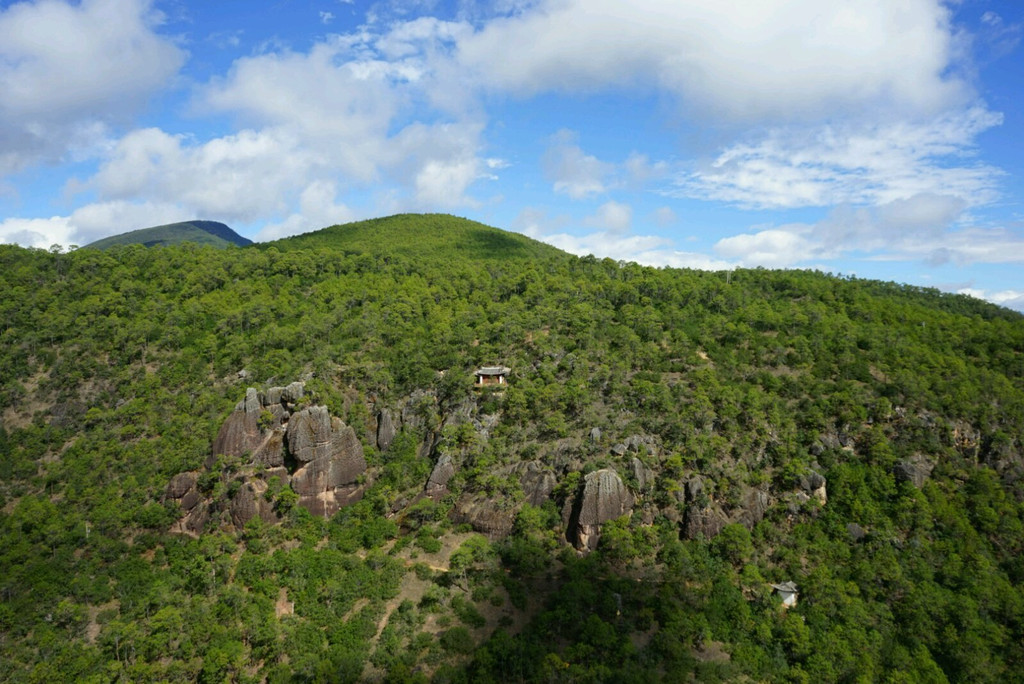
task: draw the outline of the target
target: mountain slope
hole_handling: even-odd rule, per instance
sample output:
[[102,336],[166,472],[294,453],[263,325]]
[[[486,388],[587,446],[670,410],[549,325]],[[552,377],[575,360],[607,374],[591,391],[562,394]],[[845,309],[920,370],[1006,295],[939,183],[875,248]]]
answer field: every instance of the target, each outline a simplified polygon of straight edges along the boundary
[[244,246],[251,245],[252,241],[239,235],[226,225],[216,221],[195,220],[144,228],[101,239],[87,245],[88,248],[105,249],[120,245],[141,244],[148,247],[155,246],[168,246],[187,242],[224,248],[231,245]]
[[[503,681],[1016,681],[1024,667],[1024,317],[962,296],[804,271],[737,270],[729,274],[653,268],[569,255],[529,242],[507,253],[535,255],[495,262],[488,247],[449,248],[467,230],[518,238],[449,219],[395,217],[243,250],[78,250],[67,255],[0,244],[0,681],[174,680]],[[508,385],[476,389],[473,372],[482,366],[506,366]],[[785,610],[773,586],[797,585],[797,604]]]

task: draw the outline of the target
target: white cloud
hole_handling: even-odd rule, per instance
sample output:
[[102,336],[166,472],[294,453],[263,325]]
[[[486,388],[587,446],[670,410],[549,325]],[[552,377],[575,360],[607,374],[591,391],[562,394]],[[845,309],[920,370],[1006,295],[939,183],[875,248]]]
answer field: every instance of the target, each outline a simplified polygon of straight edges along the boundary
[[584,224],[589,226],[598,227],[611,234],[623,235],[630,230],[632,222],[632,208],[628,205],[610,200],[599,207],[594,215],[585,219]]
[[185,60],[185,53],[169,39],[155,33],[161,19],[148,0],[83,0],[79,5],[59,0],[16,3],[0,11],[0,134],[0,174],[14,172],[39,161],[54,162],[64,157],[72,149],[91,149],[108,134],[108,125],[127,122],[153,92],[171,82]]
[[652,217],[655,224],[661,227],[665,227],[674,224],[678,219],[677,214],[668,206],[659,208],[653,213]]
[[724,201],[757,208],[787,208],[843,204],[880,204],[928,193],[954,196],[973,206],[994,200],[1000,171],[982,163],[968,163],[976,135],[1002,122],[1002,116],[979,106],[962,112],[952,112],[921,123],[899,122],[873,125],[851,124],[823,126],[811,131],[801,128],[776,129],[757,142],[731,145],[711,163],[679,179],[676,194],[699,199]]
[[728,258],[736,259],[742,266],[762,266],[774,268],[789,267],[814,256],[816,246],[799,233],[791,229],[785,230],[770,229],[751,234],[744,234],[722,239],[714,247],[716,253]]
[[546,177],[552,182],[555,192],[565,194],[574,199],[582,199],[605,192],[608,188],[607,183],[608,179],[614,171],[614,165],[600,160],[593,156],[585,154],[576,143],[577,136],[573,131],[563,130],[554,135],[552,144],[545,153],[541,163]]
[[135,201],[142,199],[187,207],[200,216],[216,217],[220,220],[256,220],[286,211],[295,194],[304,187],[322,162],[313,151],[303,148],[294,136],[281,129],[247,130],[199,144],[181,136],[173,136],[158,129],[141,129],[126,136],[117,143],[98,172],[85,186],[98,191],[102,198]]
[[[289,134],[299,155],[310,160],[306,172],[326,173],[360,184],[396,182],[405,194],[396,204],[409,208],[451,208],[476,204],[467,191],[477,180],[493,176],[487,170],[501,168],[500,160],[483,160],[479,155],[483,126],[475,115],[462,115],[449,119],[432,115],[430,124],[417,119],[396,127],[427,95],[434,81],[426,61],[433,47],[451,41],[461,30],[460,25],[427,18],[397,24],[381,36],[366,32],[345,36],[334,36],[315,45],[308,53],[280,51],[237,60],[227,78],[214,81],[204,90],[201,105],[238,115],[242,120],[261,127],[258,132],[278,131]],[[301,186],[320,176],[308,175],[297,178]]]
[[343,204],[336,203],[337,189],[335,183],[320,180],[312,183],[303,190],[299,198],[299,211],[288,216],[283,222],[266,225],[256,236],[256,241],[268,241],[315,230],[331,225],[347,223],[357,219],[353,211]]
[[114,201],[90,204],[75,210],[68,216],[57,216],[39,219],[8,218],[0,223],[0,242],[10,242],[29,247],[48,248],[53,244],[82,246],[104,237],[142,228],[196,218],[187,209],[173,204],[153,203],[149,202],[137,203]]
[[993,292],[989,292],[983,289],[969,287],[958,289],[957,294],[963,294],[968,295],[977,299],[982,299],[1012,309],[1019,311],[1024,312],[1024,291],[1016,290],[1005,290]]
[[335,18],[332,12],[326,11],[320,11],[319,13],[320,19],[322,24],[328,24]]
[[543,210],[529,207],[522,210],[512,224],[514,229],[565,251],[582,256],[591,254],[600,258],[609,258],[619,261],[633,261],[644,265],[711,270],[720,270],[734,268],[736,264],[701,253],[687,252],[674,249],[672,240],[658,235],[639,235],[631,232],[632,207],[616,202],[606,202],[593,215],[583,220],[582,225],[601,228],[582,235],[566,232],[566,228],[576,223],[564,215],[550,217]]
[[970,91],[948,68],[960,48],[950,21],[950,12],[940,0],[866,0],[833,4],[816,0],[741,0],[724,4],[718,0],[651,0],[627,3],[616,0],[546,0],[512,16],[495,19],[459,43],[458,60],[476,72],[482,84],[526,96],[546,91],[586,92],[612,88],[656,87],[678,94],[688,106],[735,119],[788,118],[866,112],[878,107],[913,112],[933,112],[963,99]]
[[874,207],[837,206],[824,219],[814,224],[791,224],[762,229],[721,239],[714,246],[715,253],[734,259],[745,266],[788,267],[815,261],[854,257],[879,261],[919,261],[935,266],[951,263],[961,266],[983,263],[1024,263],[1024,236],[1007,228],[986,228],[958,225],[968,219],[963,214],[964,202],[956,197],[924,194]]

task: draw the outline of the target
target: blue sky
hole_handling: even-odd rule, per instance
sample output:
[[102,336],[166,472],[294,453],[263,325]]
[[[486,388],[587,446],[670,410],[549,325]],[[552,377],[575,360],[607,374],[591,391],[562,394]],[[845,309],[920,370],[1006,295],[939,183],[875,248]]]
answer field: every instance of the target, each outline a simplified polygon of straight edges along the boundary
[[409,211],[449,212],[529,235],[569,251],[660,265],[718,269],[745,266],[809,268],[964,292],[1024,311],[1024,61],[1021,57],[1024,3],[980,0],[647,0],[516,0],[443,2],[110,0],[0,2],[0,241],[40,247],[86,243],[107,235],[192,217],[223,221],[251,239],[270,239],[358,219]]

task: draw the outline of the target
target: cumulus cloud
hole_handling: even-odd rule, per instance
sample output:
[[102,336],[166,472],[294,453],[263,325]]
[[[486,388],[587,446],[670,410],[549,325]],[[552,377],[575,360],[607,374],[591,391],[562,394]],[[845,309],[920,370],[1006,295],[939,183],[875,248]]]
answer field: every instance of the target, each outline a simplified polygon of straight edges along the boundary
[[[666,266],[707,270],[722,270],[734,268],[736,264],[701,253],[676,250],[671,239],[655,235],[636,234],[632,232],[632,207],[618,202],[606,202],[595,213],[578,223],[564,215],[550,216],[543,210],[530,207],[523,209],[513,222],[513,227],[529,236],[576,255],[590,255],[622,261],[629,261],[651,266]],[[599,229],[581,233],[566,230],[579,226]]]
[[969,159],[976,135],[1002,122],[1002,116],[980,106],[953,112],[922,122],[901,121],[871,125],[851,123],[821,126],[816,129],[790,128],[773,130],[760,140],[731,145],[710,163],[678,179],[674,194],[693,198],[724,201],[755,208],[789,208],[843,204],[880,204],[927,193],[954,195],[972,206],[993,201],[1000,170]]
[[632,223],[632,208],[626,204],[614,201],[610,201],[601,205],[593,215],[584,220],[584,224],[602,229],[610,234],[624,234],[629,231]]
[[256,236],[255,241],[268,241],[312,231],[331,225],[347,223],[357,219],[356,214],[346,206],[336,202],[337,190],[335,183],[319,180],[313,182],[303,190],[299,198],[299,211],[291,214],[283,221],[266,225]]
[[742,0],[725,4],[716,0],[653,0],[626,3],[616,0],[543,0],[523,11],[488,22],[458,45],[458,59],[490,87],[527,96],[546,91],[585,92],[611,88],[659,88],[676,94],[690,107],[738,120],[785,119],[869,111],[876,107],[917,112],[935,112],[967,97],[971,90],[948,68],[959,48],[946,5],[936,0],[862,0],[856,3],[824,3],[817,0]]
[[746,266],[786,267],[853,256],[880,261],[918,261],[935,266],[950,263],[962,266],[981,263],[1024,263],[1024,235],[1007,228],[984,228],[970,225],[962,226],[964,202],[959,198],[943,195],[923,194],[873,207],[838,206],[819,222],[812,224],[797,223],[759,229],[750,233],[726,237],[713,246],[716,253]]
[[1024,312],[1024,291],[1018,290],[1005,290],[990,292],[983,289],[971,287],[958,289],[957,293],[971,296],[977,299],[983,299],[1002,306],[1019,311]]
[[77,4],[59,0],[16,3],[0,11],[0,134],[0,174],[12,173],[34,163],[59,161],[75,150],[91,149],[109,134],[109,126],[127,122],[152,93],[171,82],[184,62],[185,54],[172,40],[156,33],[162,17],[152,9],[150,0],[84,0]]
[[69,215],[35,219],[9,218],[0,222],[0,242],[16,243],[25,247],[48,248],[56,243],[63,246],[76,245],[83,246],[101,238],[137,229],[196,218],[189,210],[177,205],[165,203],[112,201],[89,204],[76,210]]
[[554,191],[576,200],[590,198],[616,188],[630,187],[635,188],[642,187],[652,180],[664,177],[670,172],[669,163],[662,161],[652,162],[648,156],[633,151],[621,164],[605,161],[587,153],[579,146],[577,133],[563,128],[553,136],[541,161],[545,177],[551,182]]
[[315,152],[303,147],[295,136],[282,129],[244,130],[237,134],[213,139],[201,144],[182,136],[175,136],[158,129],[140,129],[119,140],[95,176],[86,183],[87,188],[96,190],[102,198],[127,201],[141,199],[185,206],[202,216],[216,216],[223,220],[252,221],[286,211],[293,196],[307,184],[307,180],[322,161]]
[[722,239],[715,246],[715,252],[725,257],[737,260],[741,266],[762,266],[776,268],[792,266],[813,256],[818,247],[794,229],[789,229],[766,229],[753,234],[739,235]]
[[542,160],[542,166],[546,177],[552,182],[555,192],[565,194],[574,199],[581,199],[593,196],[607,191],[609,178],[614,171],[614,165],[587,154],[577,145],[577,134],[568,130],[561,130],[554,137]]

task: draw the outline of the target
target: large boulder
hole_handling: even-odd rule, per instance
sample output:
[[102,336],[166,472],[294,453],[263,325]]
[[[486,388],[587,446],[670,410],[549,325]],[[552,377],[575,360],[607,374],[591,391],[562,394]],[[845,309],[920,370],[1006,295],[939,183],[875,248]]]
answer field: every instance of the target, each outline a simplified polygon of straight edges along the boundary
[[715,505],[700,507],[691,505],[687,509],[684,517],[683,534],[686,539],[696,539],[700,538],[709,539],[716,537],[729,522],[728,518],[719,506]]
[[620,517],[631,511],[635,501],[618,474],[613,469],[602,469],[586,475],[571,509],[566,537],[580,551],[590,551],[596,548],[600,536],[601,524]]
[[197,474],[194,472],[184,472],[176,475],[172,478],[167,487],[165,494],[165,499],[171,499],[176,500],[180,499],[190,490],[194,488],[197,482]]
[[769,495],[766,491],[754,488],[747,488],[741,497],[741,501],[739,511],[734,513],[735,520],[749,529],[754,527],[758,523],[763,520],[770,504],[770,499]]
[[357,483],[367,466],[362,447],[353,429],[336,417],[331,417],[325,407],[315,405],[293,415],[288,425],[287,438],[289,453],[301,465],[291,476],[291,487],[300,496],[299,504],[314,513],[327,517],[362,494],[362,490]]
[[254,388],[248,388],[245,399],[239,402],[232,413],[221,427],[213,443],[212,456],[224,455],[238,457],[253,453],[264,440],[259,422],[263,407],[259,392]]
[[325,406],[312,406],[295,413],[289,420],[286,434],[288,450],[292,457],[301,463],[307,463],[330,456],[332,449],[331,441],[333,434],[333,428],[330,414]]
[[433,469],[426,484],[425,490],[426,494],[436,500],[448,492],[447,487],[448,483],[454,475],[456,471],[455,465],[450,454],[442,454]]
[[271,503],[263,496],[267,489],[267,485],[263,480],[251,479],[242,484],[231,500],[230,511],[232,522],[237,528],[242,528],[251,518],[260,517],[264,522],[271,523],[277,522],[279,519],[273,510]]
[[630,464],[631,471],[639,491],[643,492],[653,487],[655,480],[655,474],[653,470],[645,465],[639,458],[633,457]]
[[464,496],[457,501],[450,516],[453,522],[460,524],[469,524],[476,531],[486,535],[492,539],[504,538],[511,533],[514,523],[516,510],[507,506],[505,501],[491,498],[475,496]]
[[518,475],[527,503],[539,507],[549,499],[557,483],[554,473],[535,460],[524,463],[516,464],[513,470]]
[[926,457],[920,454],[915,454],[914,456],[898,461],[893,468],[893,475],[897,481],[907,482],[918,488],[923,487],[925,483],[930,476],[934,466]]
[[827,482],[825,477],[815,471],[811,470],[801,478],[801,489],[824,506],[827,502]]

